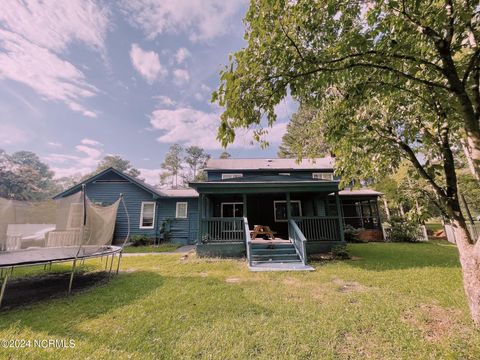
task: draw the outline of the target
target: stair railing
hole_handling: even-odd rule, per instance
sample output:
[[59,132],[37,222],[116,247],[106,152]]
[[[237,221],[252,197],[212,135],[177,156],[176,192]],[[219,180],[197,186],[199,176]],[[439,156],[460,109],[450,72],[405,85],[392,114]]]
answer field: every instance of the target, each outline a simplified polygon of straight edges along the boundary
[[244,228],[244,234],[246,245],[247,260],[250,267],[252,264],[252,258],[251,254],[252,250],[252,244],[251,239],[249,226],[247,217],[245,217],[243,218]]
[[290,219],[288,223],[289,240],[291,241],[295,248],[303,264],[306,265],[307,256],[306,249],[306,239],[304,235],[294,220]]

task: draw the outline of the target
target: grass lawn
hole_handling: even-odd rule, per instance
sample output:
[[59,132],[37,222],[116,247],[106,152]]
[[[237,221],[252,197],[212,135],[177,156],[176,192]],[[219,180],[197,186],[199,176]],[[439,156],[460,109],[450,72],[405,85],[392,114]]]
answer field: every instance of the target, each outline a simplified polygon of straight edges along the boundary
[[139,246],[135,247],[131,246],[128,246],[123,249],[124,253],[139,253],[160,252],[171,252],[182,246],[181,244],[165,243],[161,243],[161,244],[154,246]]
[[[390,244],[378,243],[349,245],[356,260],[312,264],[316,267],[316,272],[264,273],[250,273],[244,261],[236,260],[197,259],[194,255],[182,260],[180,255],[163,255],[122,258],[122,273],[108,283],[76,295],[0,314],[0,339],[74,339],[74,349],[0,349],[0,358],[37,359],[53,358],[164,359],[200,358],[211,359],[365,359],[397,359],[480,358],[480,332],[470,323],[455,247],[443,242],[432,244]],[[98,262],[92,261],[87,266],[97,266]]]

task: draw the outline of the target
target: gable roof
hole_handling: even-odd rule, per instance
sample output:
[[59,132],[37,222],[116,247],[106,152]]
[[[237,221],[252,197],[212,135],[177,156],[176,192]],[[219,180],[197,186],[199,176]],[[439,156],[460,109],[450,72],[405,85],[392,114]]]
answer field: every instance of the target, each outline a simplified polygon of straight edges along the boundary
[[80,190],[83,184],[91,183],[100,178],[106,174],[112,172],[132,183],[156,197],[160,197],[164,196],[159,190],[152,186],[138,179],[124,173],[112,167],[111,167],[85,180],[62,192],[54,196],[53,199],[57,199],[68,195],[76,192]]
[[299,162],[295,159],[264,158],[224,159],[210,159],[207,163],[205,170],[267,170],[265,169],[274,170],[318,170],[322,169],[327,170],[333,170],[335,159],[331,157],[323,157],[325,158],[307,159],[303,159]]
[[158,189],[158,190],[163,196],[168,197],[198,197],[199,195],[197,191],[195,189],[191,188],[184,188],[180,189]]

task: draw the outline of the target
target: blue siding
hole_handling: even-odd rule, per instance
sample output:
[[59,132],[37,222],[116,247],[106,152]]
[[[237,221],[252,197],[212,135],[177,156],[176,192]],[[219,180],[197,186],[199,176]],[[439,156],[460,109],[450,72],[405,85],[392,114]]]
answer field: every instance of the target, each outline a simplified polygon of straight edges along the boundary
[[[110,204],[117,200],[120,193],[123,193],[125,204],[127,208],[130,220],[130,235],[137,235],[144,234],[155,238],[157,231],[157,222],[154,229],[139,229],[140,222],[141,206],[142,201],[155,201],[152,194],[140,188],[135,184],[129,182],[121,183],[109,183],[93,182],[86,185],[87,196],[93,201],[97,202],[101,202],[105,205]],[[120,203],[120,205],[117,216],[114,238],[117,241],[123,241],[127,233],[128,229],[127,217],[123,207]]]
[[[304,170],[271,170],[273,171],[265,170],[236,170],[238,171],[230,170],[225,170],[221,171],[217,170],[207,170],[207,177],[208,181],[216,181],[221,179],[222,174],[231,173],[241,173],[245,176],[262,175],[266,176],[273,175],[277,175],[280,173],[289,173],[293,176],[298,177],[309,179],[312,179],[312,172],[322,172],[331,173],[333,171],[318,170],[320,171]],[[334,179],[339,179],[338,177],[334,177]]]
[[[162,222],[169,220],[171,241],[176,243],[189,244],[195,244],[198,234],[198,198],[162,198],[158,200],[157,222],[160,229]],[[176,202],[188,202],[187,213],[187,219],[175,219],[176,211]]]
[[[160,235],[160,230],[163,222],[168,219],[170,224],[170,241],[177,243],[188,244],[195,244],[198,234],[198,198],[160,198],[150,192],[145,190],[137,184],[126,179],[112,171],[109,171],[94,180],[86,182],[86,191],[87,195],[92,201],[106,205],[113,204],[123,193],[124,200],[130,220],[130,235],[146,235],[153,238],[158,238]],[[141,206],[142,202],[152,202],[156,202],[156,215],[154,229],[140,229],[140,224]],[[121,203],[117,215],[114,237],[115,242],[123,242],[128,232],[128,225],[127,216]],[[175,219],[176,202],[188,202],[187,219]],[[75,189],[64,194],[68,195],[80,189]]]

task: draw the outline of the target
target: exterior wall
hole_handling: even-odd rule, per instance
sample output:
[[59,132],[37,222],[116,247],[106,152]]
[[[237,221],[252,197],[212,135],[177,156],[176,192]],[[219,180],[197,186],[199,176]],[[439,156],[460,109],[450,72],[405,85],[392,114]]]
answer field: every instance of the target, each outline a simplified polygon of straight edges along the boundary
[[[221,180],[222,174],[231,173],[242,173],[243,176],[262,175],[266,176],[277,175],[280,173],[289,173],[298,177],[303,177],[307,179],[312,179],[312,172],[320,172],[331,173],[334,171],[322,170],[315,171],[309,170],[270,170],[272,171],[266,170],[207,170],[207,181],[216,181]],[[339,177],[334,177],[335,181],[339,179]]]
[[[175,243],[188,244],[195,244],[198,236],[198,228],[199,224],[198,217],[198,198],[162,198],[157,201],[158,206],[157,211],[157,217],[158,229],[160,230],[163,222],[166,222],[166,226],[168,227],[170,234],[170,241]],[[187,211],[187,218],[183,219],[179,219],[175,218],[176,212],[176,202],[188,202]]]
[[[137,235],[144,234],[150,237],[156,237],[158,221],[154,224],[154,229],[139,229],[140,222],[141,206],[142,201],[155,201],[152,195],[130,182],[122,182],[117,183],[113,182],[94,182],[86,184],[86,192],[88,197],[95,202],[101,202],[104,206],[115,202],[118,198],[121,192],[124,196],[124,201],[127,208],[130,221],[130,235]],[[114,237],[114,242],[119,242],[123,241],[128,231],[128,223],[126,214],[122,205],[120,204],[117,215]],[[158,203],[156,211],[158,212]]]

